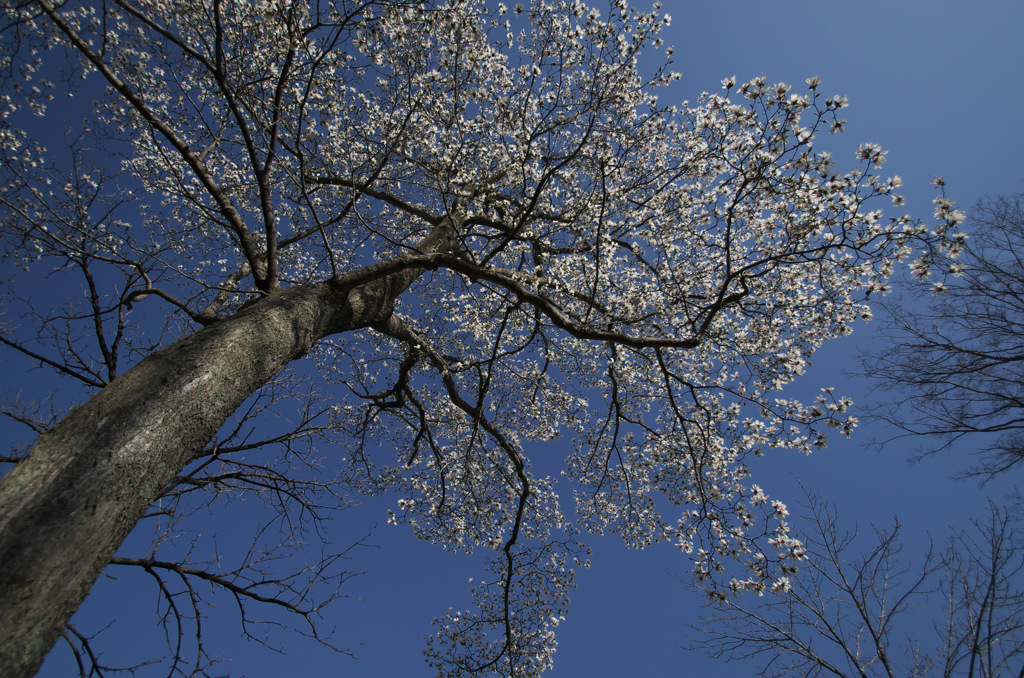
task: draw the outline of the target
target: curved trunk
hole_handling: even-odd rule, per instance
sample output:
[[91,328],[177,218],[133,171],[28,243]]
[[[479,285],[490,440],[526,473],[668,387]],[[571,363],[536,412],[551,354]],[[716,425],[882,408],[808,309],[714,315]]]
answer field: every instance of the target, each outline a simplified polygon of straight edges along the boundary
[[332,307],[330,287],[325,284],[289,289],[151,355],[66,416],[53,430],[38,439],[29,457],[9,472],[0,484],[0,676],[32,676],[114,552],[162,490],[200,452],[243,401],[289,362],[303,356],[325,333],[347,329]]
[[[324,336],[376,324],[389,318],[394,300],[424,269],[411,266],[406,254],[382,266],[377,265],[335,280],[285,289],[151,355],[67,415],[53,430],[40,437],[28,458],[0,479],[0,675],[10,678],[33,675],[104,567],[159,493],[191,461],[195,459],[240,404],[288,363],[306,354]],[[451,222],[447,220],[420,244],[421,254],[448,246]]]

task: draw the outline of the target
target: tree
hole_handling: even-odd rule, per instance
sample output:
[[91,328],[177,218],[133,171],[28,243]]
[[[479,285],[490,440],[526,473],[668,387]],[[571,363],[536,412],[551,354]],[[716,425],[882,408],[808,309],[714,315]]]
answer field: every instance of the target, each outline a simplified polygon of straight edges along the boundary
[[[812,493],[808,493],[808,531],[799,535],[807,550],[806,563],[761,598],[729,596],[711,587],[704,587],[713,599],[713,612],[692,627],[700,640],[694,645],[716,658],[760,660],[759,676],[977,676],[1020,675],[1024,670],[1024,547],[1017,527],[1019,519],[1016,511],[990,504],[987,520],[973,522],[971,529],[954,532],[942,554],[927,553],[917,565],[903,557],[899,522],[888,529],[874,529],[872,541],[862,550],[866,536],[843,527],[833,506]],[[933,635],[920,633],[922,617],[933,619]]]
[[906,435],[937,435],[945,440],[941,450],[968,436],[975,438],[986,435],[988,441],[979,449],[980,463],[966,473],[990,475],[1013,469],[1024,460],[1024,243],[1024,208],[1021,195],[981,200],[972,211],[965,231],[971,235],[961,246],[930,261],[917,278],[903,286],[906,294],[889,306],[892,325],[886,329],[887,348],[866,358],[864,371],[883,388],[900,394],[878,410],[880,415]]
[[[53,422],[15,398],[6,413],[42,434],[28,452],[12,454],[0,490],[0,626],[12,630],[0,648],[0,671],[11,676],[31,675],[128,533],[158,500],[225,488],[266,490],[289,510],[312,511],[325,490],[394,488],[401,496],[395,518],[444,548],[492,552],[491,576],[473,590],[480,609],[448,615],[426,654],[450,676],[473,672],[534,675],[549,665],[574,566],[584,558],[578,530],[619,532],[634,547],[672,538],[709,574],[739,568],[736,587],[762,589],[802,548],[788,534],[784,507],[750,484],[744,458],[774,447],[821,447],[828,427],[850,432],[847,401],[827,390],[812,404],[772,396],[802,371],[814,349],[870,314],[865,299],[916,246],[947,248],[950,216],[934,234],[904,215],[885,221],[873,204],[892,199],[900,180],[877,177],[885,152],[862,144],[857,168],[844,172],[811,145],[818,131],[842,131],[845,97],[823,97],[815,77],[804,94],[761,77],[679,108],[661,103],[657,93],[677,77],[657,54],[668,17],[615,3],[603,13],[576,2],[538,2],[525,9],[476,3],[158,2],[130,0],[62,5],[43,0],[4,1],[3,236],[5,262],[22,268],[7,281],[7,303],[38,325],[34,334],[7,321],[2,343],[78,388],[86,400]],[[318,364],[327,394],[309,398],[297,427],[265,438],[285,451],[277,465],[248,434],[246,414],[289,393],[305,355]],[[551,479],[533,472],[527,450],[562,434],[576,441],[561,482],[574,484],[575,522],[566,518]],[[346,470],[337,481],[288,470],[323,435]],[[78,291],[53,306],[40,302],[40,279],[81,280]],[[56,118],[65,130],[65,159],[45,150],[41,128]],[[687,505],[678,517],[663,516],[664,503]],[[769,551],[752,550],[753,538],[771,536]],[[75,95],[55,112],[50,99]]]

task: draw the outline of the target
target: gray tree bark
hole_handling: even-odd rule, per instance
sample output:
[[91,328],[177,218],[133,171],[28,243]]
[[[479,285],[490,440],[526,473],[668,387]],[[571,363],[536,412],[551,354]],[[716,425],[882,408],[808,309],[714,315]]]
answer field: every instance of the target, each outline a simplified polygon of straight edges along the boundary
[[[334,280],[282,290],[147,357],[76,409],[37,441],[29,456],[0,480],[0,677],[17,678],[33,676],[117,548],[174,476],[199,455],[230,415],[251,395],[283,367],[306,354],[322,337],[386,322],[396,298],[424,270],[413,266],[414,255],[404,255]],[[421,254],[448,249],[452,223],[446,219],[421,244]]]

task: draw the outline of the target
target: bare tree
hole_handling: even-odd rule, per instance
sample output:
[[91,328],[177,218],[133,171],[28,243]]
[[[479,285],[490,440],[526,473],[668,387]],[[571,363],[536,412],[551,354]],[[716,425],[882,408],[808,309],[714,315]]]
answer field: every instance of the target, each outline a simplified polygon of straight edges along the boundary
[[988,436],[979,451],[980,462],[966,473],[988,475],[1008,471],[1024,461],[1024,202],[1024,195],[983,199],[971,210],[965,231],[970,236],[956,251],[935,257],[917,279],[901,286],[905,296],[888,305],[887,345],[864,359],[864,372],[880,386],[899,395],[878,410],[878,414],[907,435],[937,435],[946,441],[941,450],[966,436]]
[[[806,451],[824,444],[828,428],[849,432],[848,401],[827,391],[810,404],[773,397],[802,371],[815,348],[870,314],[864,299],[915,246],[950,248],[955,214],[940,215],[942,234],[934,235],[905,215],[885,221],[873,204],[894,202],[899,180],[876,176],[886,154],[872,143],[860,146],[857,167],[843,174],[812,143],[818,131],[842,131],[845,97],[822,97],[816,77],[802,94],[759,77],[680,108],[658,101],[659,89],[677,77],[658,51],[668,16],[613,3],[603,13],[575,1],[545,0],[511,10],[467,1],[429,3],[274,0],[221,2],[3,0],[0,211],[6,279],[3,344],[60,379],[50,400],[13,396],[6,414],[41,434],[30,449],[13,452],[0,487],[0,649],[3,675],[30,676],[62,633],[84,639],[67,622],[103,568],[135,566],[152,574],[160,587],[212,574],[177,560],[116,555],[119,545],[140,520],[207,492],[259,491],[290,526],[355,490],[399,492],[394,518],[444,548],[491,551],[490,575],[474,589],[478,610],[451,612],[428,647],[428,658],[445,674],[535,675],[551,665],[555,630],[582,554],[579,529],[617,531],[634,547],[672,538],[710,574],[737,564],[736,588],[763,588],[802,547],[788,535],[784,507],[750,484],[745,456],[784,446]],[[576,440],[562,482],[573,484],[578,524],[566,519],[552,481],[531,470],[529,444],[563,435]],[[243,557],[246,574],[216,582],[243,598],[257,596],[264,558]],[[315,448],[337,457],[341,478],[300,473]],[[270,434],[250,424],[266,405],[299,423]],[[290,385],[313,361],[323,396]],[[656,497],[687,508],[663,518]],[[292,601],[287,577],[269,598]],[[769,551],[752,551],[751,538],[771,536]],[[317,609],[298,593],[297,613]]]
[[807,504],[808,530],[800,536],[807,549],[805,562],[763,597],[729,596],[716,589],[704,587],[712,599],[713,612],[691,627],[699,640],[693,644],[715,658],[760,660],[759,676],[958,676],[987,677],[1024,675],[1024,548],[1016,512],[990,504],[988,517],[953,535],[942,554],[926,553],[916,562],[904,556],[898,521],[890,529],[874,529],[870,537],[842,527],[834,507],[811,493]]

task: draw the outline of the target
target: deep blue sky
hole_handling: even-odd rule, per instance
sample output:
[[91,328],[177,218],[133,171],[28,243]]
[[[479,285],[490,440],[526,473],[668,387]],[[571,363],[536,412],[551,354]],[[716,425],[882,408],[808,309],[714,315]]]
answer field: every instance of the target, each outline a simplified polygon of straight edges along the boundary
[[[721,78],[734,75],[741,81],[763,73],[770,82],[787,81],[801,89],[806,78],[819,75],[825,91],[849,96],[848,131],[842,137],[819,138],[818,147],[834,151],[839,165],[853,165],[853,150],[862,142],[876,142],[889,151],[885,172],[902,176],[909,213],[930,218],[933,176],[945,175],[950,197],[966,208],[982,195],[1021,191],[1024,177],[1021,80],[1024,75],[1024,3],[1017,1],[862,0],[842,3],[819,0],[748,0],[709,2],[664,2],[674,21],[665,41],[674,45],[677,68],[683,75],[677,98],[695,100],[702,90],[719,90]],[[287,675],[406,676],[428,675],[420,653],[430,620],[448,608],[468,605],[467,578],[481,575],[475,563],[418,543],[406,529],[384,526],[386,502],[349,512],[336,523],[338,543],[352,542],[379,524],[369,541],[379,548],[359,551],[351,566],[368,574],[353,580],[348,591],[359,599],[339,601],[331,617],[344,644],[361,645],[356,661],[328,653],[290,637],[284,656],[252,651],[244,645],[225,645],[225,653],[235,657],[233,672],[255,676]],[[627,551],[615,539],[593,539],[593,568],[580,573],[570,614],[561,629],[554,676],[750,676],[750,667],[716,664],[677,647],[686,641],[685,624],[694,621],[703,602],[671,577],[688,569],[688,562],[668,545],[642,552]],[[975,483],[948,479],[963,463],[950,454],[908,467],[905,446],[891,445],[880,455],[866,449],[866,440],[886,433],[864,426],[851,441],[834,440],[832,447],[809,458],[787,453],[768,455],[756,479],[772,495],[796,503],[795,477],[837,503],[845,520],[886,523],[896,511],[911,536],[931,532],[941,542],[949,525],[962,525],[982,511],[986,493],[1000,498],[1014,479],[980,489]],[[831,385],[863,402],[864,385],[841,371],[853,365],[857,347],[870,346],[873,329],[865,326],[819,353],[810,372],[790,393],[797,396]],[[126,605],[134,589],[102,579],[88,610],[117,609],[122,618],[149,624],[154,593],[143,587],[142,599]],[[237,624],[229,614],[213,632],[227,641],[237,636]],[[69,665],[47,664],[41,676],[65,676]],[[117,592],[104,601],[103,588]]]

